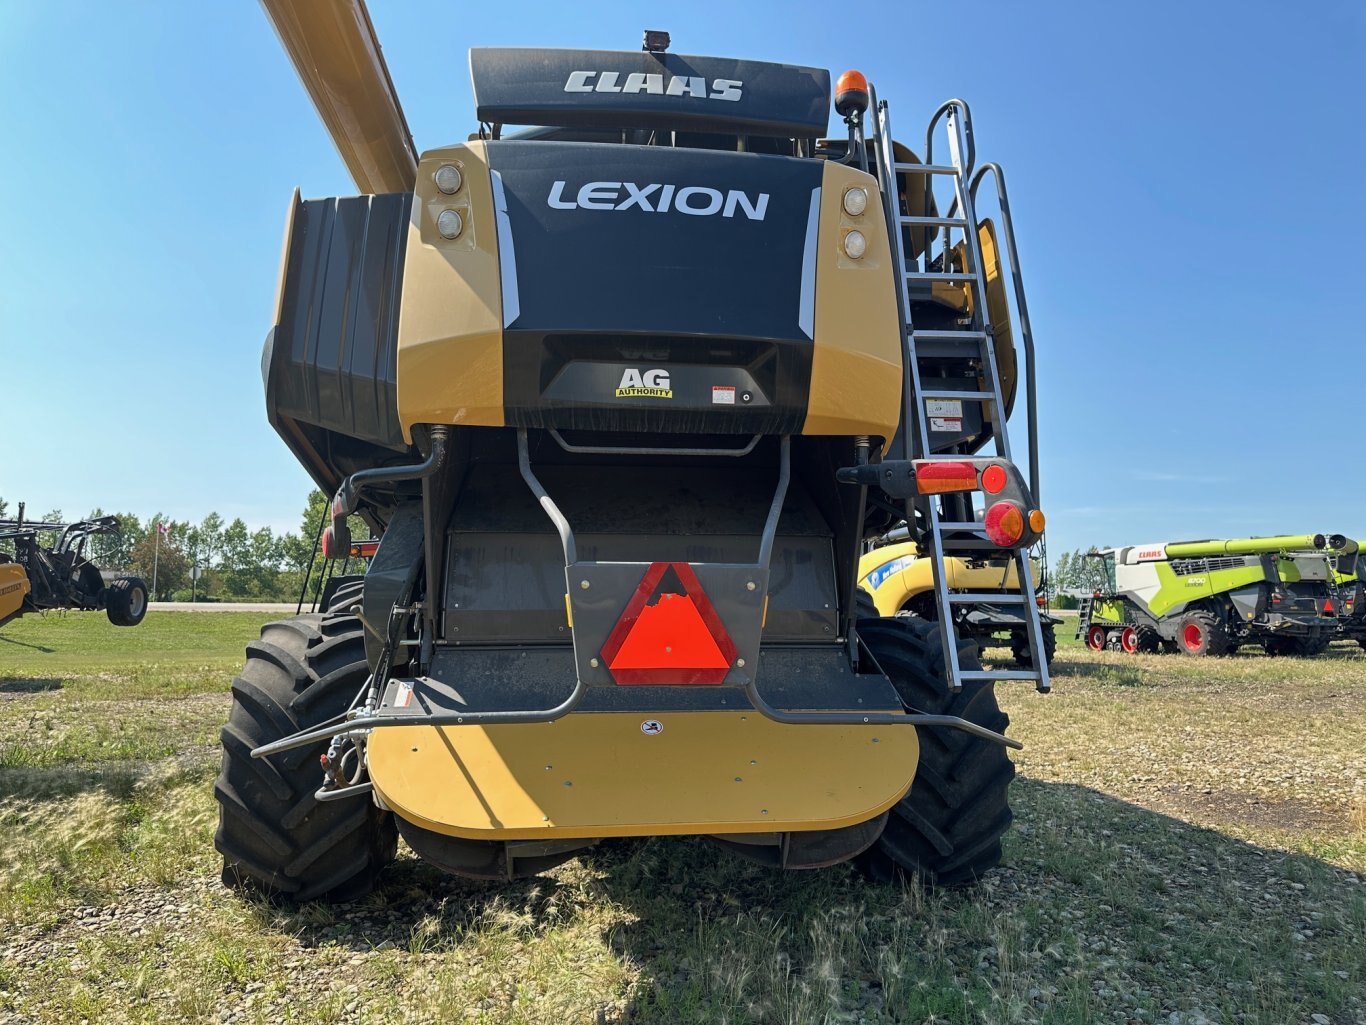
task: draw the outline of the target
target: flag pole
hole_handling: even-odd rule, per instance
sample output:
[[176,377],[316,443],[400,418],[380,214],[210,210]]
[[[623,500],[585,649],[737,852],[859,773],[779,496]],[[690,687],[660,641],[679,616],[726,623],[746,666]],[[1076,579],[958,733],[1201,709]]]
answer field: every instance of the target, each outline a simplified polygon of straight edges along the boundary
[[153,600],[156,600],[157,590],[157,579],[159,559],[159,542],[162,531],[159,519],[155,524],[154,559],[154,566],[152,590]]

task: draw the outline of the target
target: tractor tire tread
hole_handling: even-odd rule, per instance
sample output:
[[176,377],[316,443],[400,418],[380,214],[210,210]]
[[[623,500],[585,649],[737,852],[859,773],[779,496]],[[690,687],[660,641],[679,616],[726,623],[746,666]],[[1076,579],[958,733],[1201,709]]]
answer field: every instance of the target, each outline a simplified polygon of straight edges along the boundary
[[268,760],[251,759],[250,750],[341,714],[368,676],[362,630],[357,617],[312,614],[267,625],[247,648],[246,666],[232,684],[233,708],[223,731],[223,765],[214,790],[221,811],[215,843],[224,859],[223,879],[226,885],[301,901],[320,899],[332,902],[352,901],[370,891],[380,870],[396,855],[397,833],[391,816],[365,796],[320,804],[313,795],[323,780],[317,761],[326,743],[281,753]]
[[[890,880],[917,877],[926,885],[951,886],[969,884],[1000,863],[1001,838],[1012,820],[1007,791],[1016,771],[1004,748],[985,739],[954,729],[920,729],[920,763],[910,790],[891,810],[886,828],[877,842],[859,860],[864,869],[873,879]],[[955,715],[1000,732],[1008,726],[1008,716],[999,709],[991,681],[968,682],[956,693],[947,684],[938,623],[912,616],[859,622],[860,635],[909,707],[932,713]],[[979,669],[975,643],[960,640],[958,652],[961,669]]]

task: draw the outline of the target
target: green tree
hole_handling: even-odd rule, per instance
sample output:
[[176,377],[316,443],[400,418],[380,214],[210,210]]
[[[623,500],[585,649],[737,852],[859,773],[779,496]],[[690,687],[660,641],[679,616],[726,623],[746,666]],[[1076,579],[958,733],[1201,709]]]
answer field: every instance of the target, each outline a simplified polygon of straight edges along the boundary
[[[130,566],[133,549],[146,533],[137,516],[131,513],[114,513],[119,525],[116,533],[95,535],[90,540],[87,556],[103,570],[123,570]],[[87,518],[94,519],[108,514],[98,507],[91,511]]]
[[198,528],[196,556],[206,568],[217,567],[222,552],[224,524],[221,516],[215,512],[211,512],[203,519]]
[[162,536],[158,546],[156,529],[154,525],[137,543],[132,549],[130,562],[132,570],[144,579],[150,591],[155,577],[156,593],[152,595],[154,600],[168,600],[175,591],[187,585],[188,581],[189,560],[176,538],[168,534]]

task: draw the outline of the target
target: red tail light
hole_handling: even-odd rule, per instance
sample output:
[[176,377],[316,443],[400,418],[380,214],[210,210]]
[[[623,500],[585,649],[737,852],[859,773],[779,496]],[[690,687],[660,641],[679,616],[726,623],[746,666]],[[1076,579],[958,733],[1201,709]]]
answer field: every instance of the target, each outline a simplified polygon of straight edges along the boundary
[[972,463],[955,461],[915,461],[915,472],[917,489],[920,494],[925,495],[976,490],[978,483],[977,472]]
[[987,510],[984,521],[984,529],[991,541],[999,547],[1009,547],[1018,542],[1025,532],[1025,519],[1023,511],[1015,502],[1002,501],[994,504]]

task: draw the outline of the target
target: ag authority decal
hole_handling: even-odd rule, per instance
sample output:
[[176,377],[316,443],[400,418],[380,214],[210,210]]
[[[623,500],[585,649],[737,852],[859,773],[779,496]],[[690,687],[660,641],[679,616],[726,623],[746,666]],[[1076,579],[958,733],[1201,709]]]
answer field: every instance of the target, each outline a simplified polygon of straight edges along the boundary
[[624,372],[620,383],[615,392],[617,398],[640,397],[672,399],[673,393],[669,371],[665,369],[652,369],[644,371],[629,367]]

